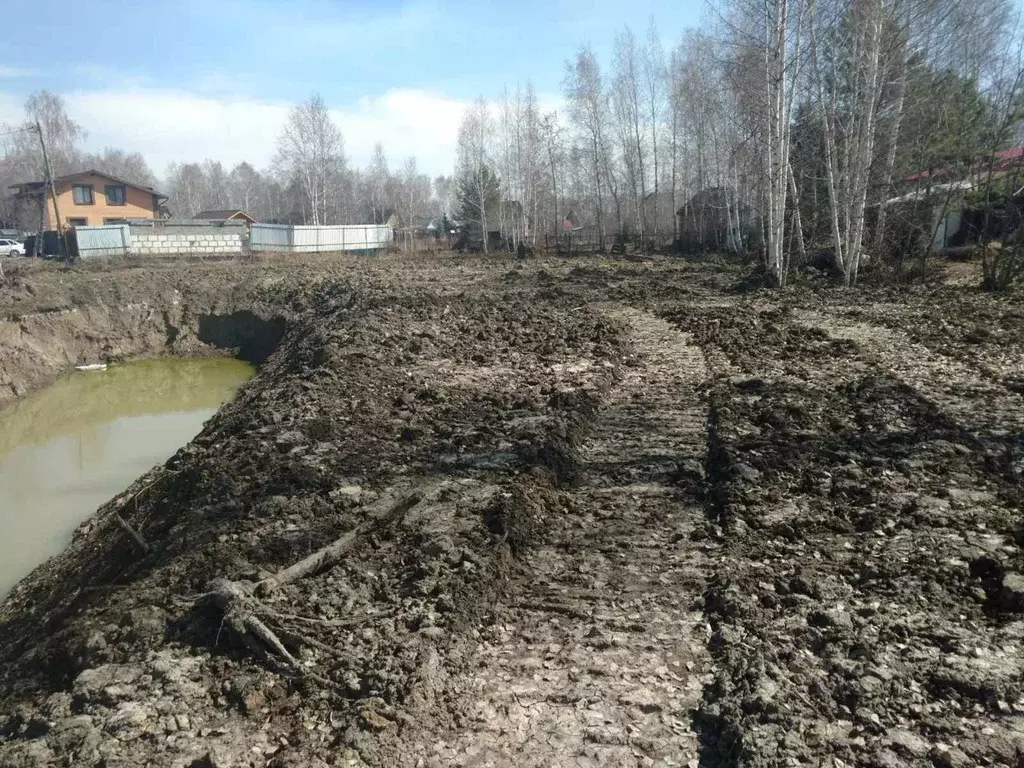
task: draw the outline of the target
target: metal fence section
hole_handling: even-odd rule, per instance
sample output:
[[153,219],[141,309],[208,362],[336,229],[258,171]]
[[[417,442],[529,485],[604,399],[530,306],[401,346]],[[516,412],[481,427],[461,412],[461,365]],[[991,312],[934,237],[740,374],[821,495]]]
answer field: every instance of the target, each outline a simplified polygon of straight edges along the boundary
[[110,225],[83,227],[74,227],[78,254],[80,258],[85,259],[96,257],[122,255],[130,253],[132,244],[130,229],[127,224]]
[[252,251],[290,251],[293,239],[292,235],[293,227],[288,225],[280,225],[255,223],[251,226],[250,239],[250,247]]
[[283,225],[253,224],[251,229],[250,250],[255,251],[283,251],[301,253],[349,251],[354,252],[376,251],[390,246],[393,241],[393,231],[390,226],[379,225],[297,226]]

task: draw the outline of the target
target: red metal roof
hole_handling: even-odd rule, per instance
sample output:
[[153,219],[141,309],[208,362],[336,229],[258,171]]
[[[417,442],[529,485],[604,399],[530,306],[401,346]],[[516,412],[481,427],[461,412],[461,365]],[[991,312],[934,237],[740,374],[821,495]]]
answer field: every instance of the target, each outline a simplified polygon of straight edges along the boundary
[[[994,172],[1003,172],[1024,168],[1024,147],[994,152],[992,170]],[[940,176],[946,174],[949,169],[938,169],[932,172],[926,170],[906,175],[904,179],[908,182],[916,182],[933,176]],[[973,164],[973,170],[988,170],[989,157],[977,159]]]

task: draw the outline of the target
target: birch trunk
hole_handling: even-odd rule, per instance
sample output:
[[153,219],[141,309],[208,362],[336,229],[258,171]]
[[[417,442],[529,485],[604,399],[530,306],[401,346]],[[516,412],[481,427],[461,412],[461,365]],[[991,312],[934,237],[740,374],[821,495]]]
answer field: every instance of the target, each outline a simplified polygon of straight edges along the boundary
[[873,16],[869,23],[870,35],[868,48],[866,52],[867,66],[865,104],[866,109],[858,142],[856,173],[853,177],[854,197],[851,213],[853,228],[849,249],[850,259],[847,271],[848,284],[855,285],[859,271],[870,170],[873,157],[876,128],[877,106],[880,94],[880,69],[883,14],[885,0],[876,0]]
[[801,264],[806,262],[806,254],[804,238],[801,217],[800,199],[791,162],[787,167],[788,171],[789,185],[792,198],[794,225],[794,231],[797,247],[797,252]]
[[[673,94],[671,106],[672,112],[671,147],[671,190],[670,194],[671,204],[671,213],[673,225],[673,242],[677,244],[680,238],[679,218],[677,214],[679,208],[677,194],[678,155],[679,133],[679,111],[676,93],[676,85],[673,81],[670,85]],[[672,69],[674,76],[676,69],[674,65]]]
[[[893,107],[893,124],[886,157],[881,199],[879,204],[873,241],[873,250],[876,257],[880,257],[883,251],[888,205],[891,192],[892,180],[903,115],[907,83],[910,43],[909,39],[904,39],[900,47],[900,58],[898,62],[898,76],[896,102]],[[904,33],[909,38],[910,31],[908,2],[908,19]]]
[[785,171],[789,138],[789,99],[786,92],[787,50],[786,37],[790,7],[789,0],[773,0],[774,14],[765,13],[766,37],[770,42],[765,51],[765,71],[769,110],[765,159],[767,173],[766,198],[767,221],[766,226],[766,267],[780,287],[784,286],[786,277],[783,267],[784,223],[786,199],[788,189]]

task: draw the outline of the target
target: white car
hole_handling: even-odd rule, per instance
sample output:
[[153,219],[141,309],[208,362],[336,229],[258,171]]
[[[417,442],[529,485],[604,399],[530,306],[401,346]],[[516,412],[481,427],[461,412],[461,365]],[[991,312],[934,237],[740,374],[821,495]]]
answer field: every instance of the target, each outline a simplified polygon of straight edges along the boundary
[[9,256],[25,256],[25,248],[24,244],[8,239],[0,239],[0,255]]

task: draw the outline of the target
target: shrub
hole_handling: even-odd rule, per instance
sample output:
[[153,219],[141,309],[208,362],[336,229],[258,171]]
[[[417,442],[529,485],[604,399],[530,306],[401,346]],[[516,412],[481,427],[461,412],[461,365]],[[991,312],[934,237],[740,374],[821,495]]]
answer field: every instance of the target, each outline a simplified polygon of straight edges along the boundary
[[991,291],[1000,291],[1007,290],[1024,275],[1024,244],[1017,242],[1004,244],[994,241],[983,247],[982,254],[983,289]]

